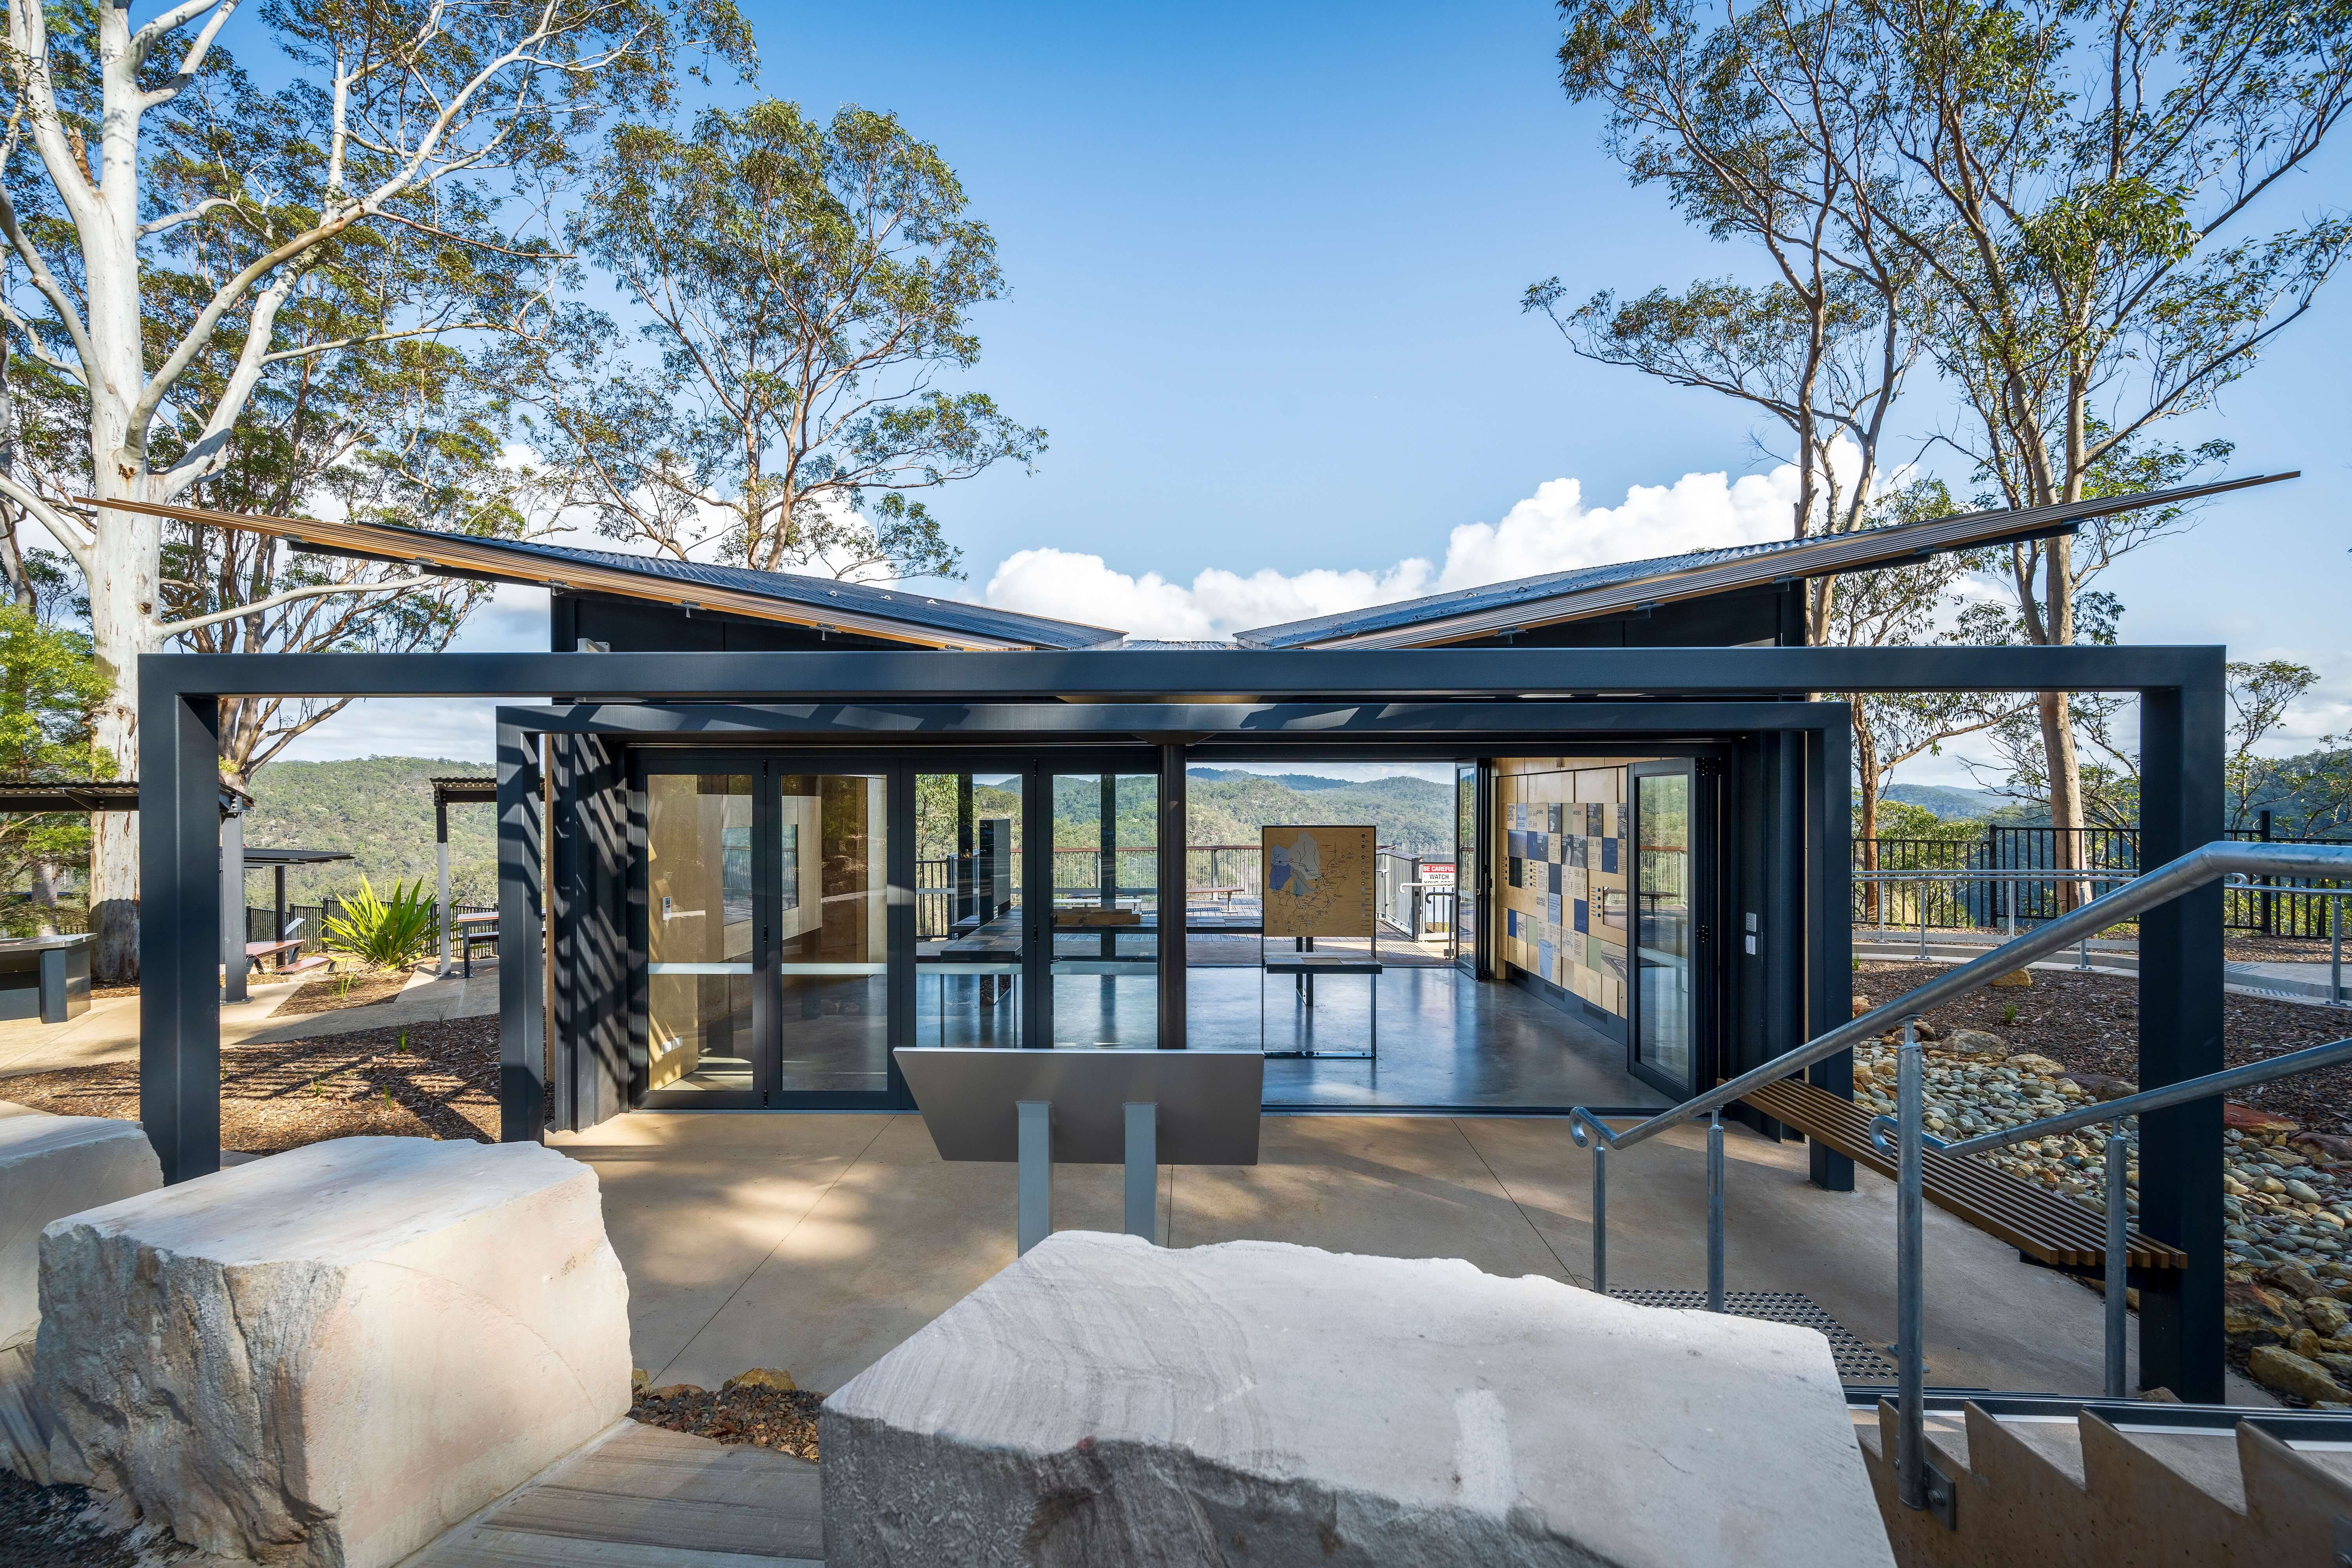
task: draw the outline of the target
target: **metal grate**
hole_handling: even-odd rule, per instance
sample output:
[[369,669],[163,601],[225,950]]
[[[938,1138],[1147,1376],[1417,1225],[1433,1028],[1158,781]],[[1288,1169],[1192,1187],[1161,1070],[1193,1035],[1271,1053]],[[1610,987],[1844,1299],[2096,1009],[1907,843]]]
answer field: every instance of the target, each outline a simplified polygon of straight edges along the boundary
[[[1806,1295],[1798,1291],[1726,1292],[1725,1304],[1727,1313],[1812,1329],[1828,1339],[1836,1370],[1842,1382],[1885,1383],[1894,1380],[1897,1369],[1885,1353],[1860,1339]],[[1707,1298],[1705,1290],[1650,1289],[1612,1289],[1612,1298],[1637,1305],[1681,1310],[1706,1310]]]

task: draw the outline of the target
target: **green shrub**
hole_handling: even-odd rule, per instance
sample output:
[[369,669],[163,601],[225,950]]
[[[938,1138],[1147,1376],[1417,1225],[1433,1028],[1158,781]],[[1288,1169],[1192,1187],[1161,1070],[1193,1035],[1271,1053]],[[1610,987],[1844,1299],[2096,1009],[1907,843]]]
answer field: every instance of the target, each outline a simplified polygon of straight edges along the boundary
[[394,880],[388,899],[378,895],[363,876],[357,894],[343,900],[340,913],[325,921],[322,935],[323,945],[375,969],[401,968],[414,962],[430,947],[436,936],[437,915],[436,900],[426,890],[422,877],[408,884]]

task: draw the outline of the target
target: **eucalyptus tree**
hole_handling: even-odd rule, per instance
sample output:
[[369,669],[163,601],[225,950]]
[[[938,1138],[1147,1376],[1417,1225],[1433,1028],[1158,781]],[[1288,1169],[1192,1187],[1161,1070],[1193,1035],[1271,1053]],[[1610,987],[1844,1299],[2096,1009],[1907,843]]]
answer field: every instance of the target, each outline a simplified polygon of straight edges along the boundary
[[[79,406],[80,471],[53,489],[0,467],[0,494],[72,554],[88,584],[93,648],[110,689],[92,719],[97,742],[126,770],[136,767],[135,659],[169,641],[162,519],[115,503],[170,502],[230,463],[234,431],[273,364],[337,352],[353,341],[301,337],[287,313],[308,276],[333,258],[364,270],[373,246],[430,246],[458,273],[480,267],[492,279],[479,302],[417,312],[396,291],[354,339],[382,342],[488,324],[510,310],[488,258],[523,259],[538,249],[520,230],[573,165],[573,144],[609,110],[660,106],[672,96],[680,45],[698,40],[727,58],[748,59],[749,36],[727,0],[401,0],[355,6],[331,0],[267,0],[258,12],[288,81],[265,93],[235,73],[220,41],[241,0],[173,0],[142,21],[123,4],[10,2],[0,82],[7,113],[0,144],[0,230],[11,265],[4,312],[16,346],[69,388]],[[96,822],[91,879],[98,971],[110,978],[135,975],[137,861],[127,816],[106,816]],[[200,401],[189,390],[226,332],[236,350]],[[163,325],[149,311],[162,284],[184,290],[185,315]],[[322,597],[351,586],[316,582],[284,592]]]
[[1045,446],[1045,431],[1017,425],[985,394],[944,384],[981,354],[970,312],[1004,291],[992,238],[938,149],[915,138],[892,116],[847,106],[822,124],[773,100],[699,115],[689,132],[638,124],[615,130],[571,232],[572,243],[644,317],[635,341],[607,315],[578,306],[548,311],[516,384],[533,387],[540,450],[600,531],[685,560],[697,550],[762,570],[806,569],[856,580],[960,574],[959,557],[920,494],[1006,461],[1029,466]]
[[[1947,436],[2013,507],[2041,507],[2133,487],[2148,475],[2181,476],[2227,457],[2223,441],[2189,448],[2166,437],[2167,423],[2209,408],[2310,305],[2342,258],[2352,227],[2336,213],[2293,214],[2294,184],[2352,105],[2352,5],[2290,0],[2027,0],[1995,5],[1970,0],[1879,0],[1860,52],[1872,72],[1858,87],[1886,104],[1888,159],[1870,186],[1873,205],[1932,280],[1935,321],[1927,341],[1966,412]],[[2026,641],[2059,645],[2076,641],[2084,579],[2125,552],[2185,520],[2140,512],[2013,549],[2005,574]],[[2070,695],[2043,692],[2037,700],[2043,773],[2062,858],[2087,819]]]
[[[1598,103],[1608,111],[1604,145],[1637,184],[1661,184],[1676,209],[1717,241],[1738,247],[1757,282],[1728,277],[1650,289],[1628,300],[1602,289],[1578,305],[1557,277],[1528,290],[1522,307],[1549,314],[1580,355],[1743,402],[1782,428],[1799,477],[1792,534],[1839,533],[1865,526],[1889,468],[1890,417],[1919,352],[1918,264],[1885,227],[1861,183],[1882,155],[1883,118],[1876,104],[1840,88],[1854,73],[1853,0],[1766,0],[1715,18],[1689,0],[1562,0],[1567,26],[1558,56],[1570,100]],[[1816,643],[1831,637],[1838,579],[1809,581],[1808,637]]]

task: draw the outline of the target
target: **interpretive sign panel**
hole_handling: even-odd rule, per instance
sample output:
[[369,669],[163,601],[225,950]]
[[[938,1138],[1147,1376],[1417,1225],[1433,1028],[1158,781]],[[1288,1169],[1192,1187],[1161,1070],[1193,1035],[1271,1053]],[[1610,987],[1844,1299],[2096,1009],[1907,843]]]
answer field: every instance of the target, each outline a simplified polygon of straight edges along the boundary
[[1262,830],[1262,865],[1264,897],[1264,935],[1269,938],[1372,937],[1375,933],[1376,828],[1370,826],[1266,826]]
[[1157,1162],[1168,1164],[1255,1164],[1265,1062],[1259,1051],[898,1047],[893,1053],[943,1160],[1012,1162],[1018,1153],[1016,1105],[1024,1100],[1052,1103],[1052,1157],[1055,1163],[1117,1163],[1126,1158],[1125,1105],[1148,1102],[1157,1106]]

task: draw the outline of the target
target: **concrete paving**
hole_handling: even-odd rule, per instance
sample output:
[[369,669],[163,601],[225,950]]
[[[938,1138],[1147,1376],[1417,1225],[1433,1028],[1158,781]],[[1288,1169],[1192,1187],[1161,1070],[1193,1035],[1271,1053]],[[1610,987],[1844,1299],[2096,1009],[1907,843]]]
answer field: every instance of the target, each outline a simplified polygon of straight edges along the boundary
[[[550,1142],[599,1170],[609,1229],[630,1279],[634,1357],[656,1380],[713,1385],[753,1365],[787,1368],[805,1388],[836,1388],[1013,1259],[1013,1168],[941,1163],[919,1118],[885,1114],[637,1113]],[[1160,1240],[1180,1247],[1252,1237],[1382,1256],[1464,1258],[1486,1272],[1591,1283],[1590,1155],[1576,1150],[1558,1118],[1268,1116],[1257,1167],[1171,1167],[1161,1171]],[[1894,1328],[1892,1185],[1864,1172],[1854,1194],[1824,1194],[1806,1183],[1806,1149],[1727,1131],[1727,1285],[1733,1290],[1801,1290],[1871,1344],[1887,1345]],[[2095,1394],[2101,1382],[2101,1298],[1932,1207],[1927,1215],[1929,1381],[1936,1385]],[[1609,1282],[1618,1288],[1704,1289],[1705,1134],[1692,1127],[1612,1158]],[[1054,1194],[1058,1228],[1118,1228],[1120,1173],[1115,1166],[1061,1166]],[[2233,1403],[2273,1404],[2259,1389],[2232,1378]]]
[[[255,979],[248,1002],[223,1006],[223,1047],[309,1038],[454,1017],[492,1015],[498,1010],[496,969],[478,963],[471,980],[455,974],[441,980],[419,972],[395,997],[370,1005],[278,1018],[276,1010],[301,984]],[[0,1079],[73,1068],[137,1060],[139,1032],[139,999],[135,994],[95,998],[84,1015],[63,1025],[46,1025],[35,1018],[0,1022]]]

